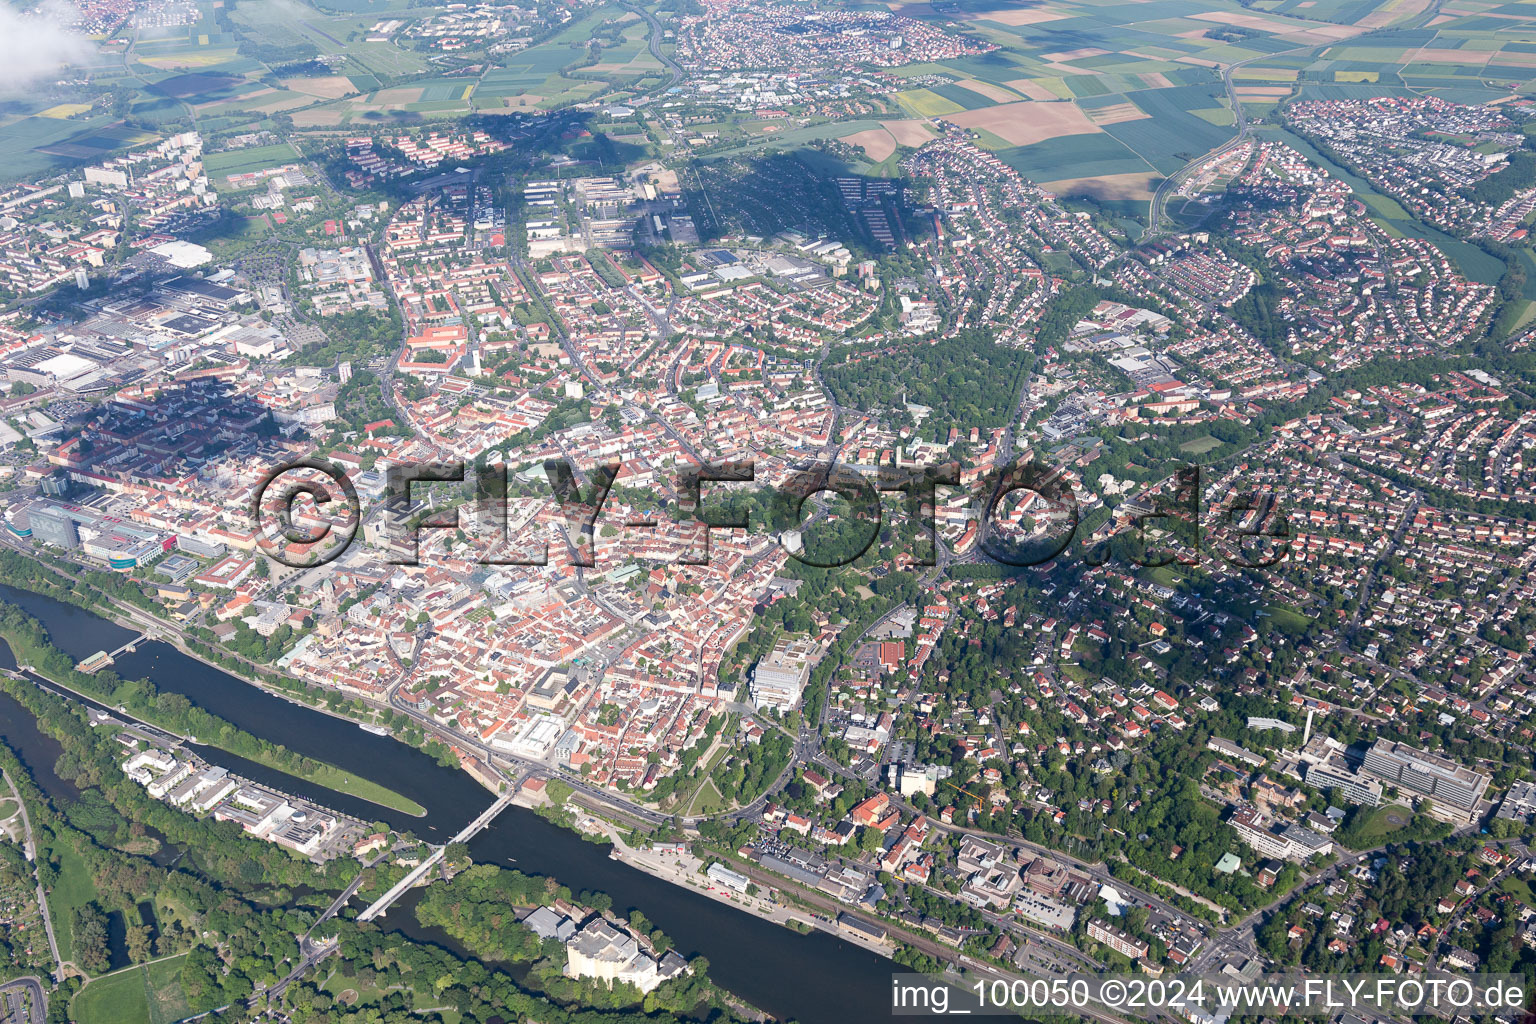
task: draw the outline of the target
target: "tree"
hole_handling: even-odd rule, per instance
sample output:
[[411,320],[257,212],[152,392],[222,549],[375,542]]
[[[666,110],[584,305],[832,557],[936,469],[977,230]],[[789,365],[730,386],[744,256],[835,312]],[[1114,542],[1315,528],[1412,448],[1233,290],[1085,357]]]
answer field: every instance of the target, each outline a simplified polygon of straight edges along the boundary
[[111,964],[107,918],[99,905],[93,901],[75,909],[70,922],[73,939],[75,961],[86,970],[93,973],[107,970]]
[[866,827],[861,830],[858,842],[861,850],[868,853],[874,853],[880,851],[883,845],[883,834],[877,829],[870,827]]
[[154,954],[151,928],[142,924],[128,928],[125,939],[128,954],[130,959],[135,962],[142,962],[152,959]]

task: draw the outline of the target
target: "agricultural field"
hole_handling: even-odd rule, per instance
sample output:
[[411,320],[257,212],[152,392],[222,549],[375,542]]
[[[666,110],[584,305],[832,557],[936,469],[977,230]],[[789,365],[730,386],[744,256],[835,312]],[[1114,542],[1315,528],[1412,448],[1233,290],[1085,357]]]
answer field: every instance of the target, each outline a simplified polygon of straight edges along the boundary
[[[1231,139],[1237,119],[1221,70],[1232,67],[1232,89],[1246,116],[1266,133],[1280,131],[1265,123],[1279,106],[1291,100],[1425,93],[1464,103],[1536,100],[1536,2],[1502,3],[1479,0],[1432,5],[1429,0],[1256,0],[1247,4],[1182,0],[1130,3],[1119,0],[1068,0],[1024,8],[982,1],[965,4],[905,5],[902,13],[944,20],[971,36],[999,45],[995,52],[907,65],[894,71],[911,84],[886,98],[902,123],[960,126],[1010,166],[1059,194],[1089,197],[1127,217],[1145,218],[1149,201],[1164,178]],[[1424,227],[1394,201],[1346,175],[1387,232],[1432,239],[1478,281],[1496,280],[1501,269],[1480,249]],[[912,146],[884,127],[859,122],[837,136],[863,152],[870,173],[881,173]]]
[[[1244,8],[1233,3],[1162,0],[1152,4],[1093,0],[1067,0],[1029,8],[989,3],[903,7],[903,13],[951,21],[968,34],[1001,47],[994,52],[898,67],[895,74],[915,82],[889,97],[900,122],[960,125],[1015,169],[1061,193],[1091,196],[1139,217],[1162,178],[1231,138],[1235,118],[1218,73],[1222,65],[1262,60],[1266,70],[1241,80],[1244,87],[1284,92],[1253,98],[1273,102],[1292,92],[1310,57],[1292,60],[1287,51],[1320,49],[1352,40],[1365,30],[1347,22],[1357,13],[1350,5],[1321,3],[1279,10],[1279,0]],[[861,125],[837,136],[863,150],[873,168],[898,158],[911,145],[882,126]],[[1418,0],[1383,0],[1405,13]],[[1305,14],[1316,5],[1321,18]]]
[[[407,25],[438,15],[446,8],[382,0],[232,4],[203,0],[194,24],[126,33],[118,39],[101,42],[82,72],[89,82],[12,100],[0,120],[0,138],[7,142],[0,166],[11,181],[89,162],[158,137],[153,127],[209,129],[240,124],[269,128],[273,117],[291,118],[296,128],[325,129],[353,124],[414,123],[481,112],[549,109],[621,91],[663,71],[648,49],[646,23],[616,3],[597,5],[558,29],[530,24],[532,45],[521,51],[489,59],[483,49],[436,56],[400,30],[378,34],[374,28],[389,18]],[[109,101],[108,88],[122,90],[115,107]]]
[[[1058,194],[1093,198],[1120,216],[1141,219],[1163,179],[1231,138],[1237,119],[1221,71],[1232,67],[1233,91],[1249,118],[1265,119],[1290,99],[1425,92],[1464,102],[1496,102],[1536,95],[1536,2],[1393,0],[1057,0],[1025,8],[999,0],[904,4],[902,14],[935,21],[997,50],[892,67],[890,74],[906,82],[861,110],[773,122],[740,117],[725,122],[702,156],[737,155],[838,138],[854,149],[861,173],[894,174],[902,157],[948,124],[968,129],[980,146]],[[13,175],[86,160],[155,136],[141,124],[266,125],[289,118],[300,133],[428,122],[472,115],[549,110],[587,102],[621,102],[664,81],[641,17],[612,1],[591,6],[516,52],[436,54],[408,29],[447,10],[395,0],[314,0],[228,6],[204,0],[197,23],[102,47],[92,78],[133,90],[133,127],[83,95],[48,95],[0,120]],[[1367,189],[1361,193],[1377,220],[1393,232],[1423,233],[1395,203]],[[254,167],[266,154],[210,156],[209,172],[216,180]],[[1477,264],[1484,254],[1452,242],[1453,256]],[[377,30],[386,18],[406,28]],[[1492,269],[1467,267],[1481,281]]]

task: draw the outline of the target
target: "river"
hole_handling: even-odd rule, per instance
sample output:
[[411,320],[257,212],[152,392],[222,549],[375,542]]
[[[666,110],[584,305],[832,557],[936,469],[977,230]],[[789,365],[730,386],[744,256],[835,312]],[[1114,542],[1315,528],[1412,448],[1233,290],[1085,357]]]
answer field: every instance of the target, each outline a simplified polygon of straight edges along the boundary
[[[814,1024],[872,1020],[888,1015],[891,973],[901,968],[866,950],[820,931],[803,936],[608,858],[609,846],[592,843],[522,808],[509,807],[469,844],[474,860],[554,877],[572,889],[606,892],[617,910],[637,909],[672,938],[681,953],[707,956],[713,980],[776,1017]],[[380,820],[433,841],[445,841],[489,804],[493,796],[462,771],[444,768],[427,755],[391,739],[367,733],[348,722],[273,695],[184,654],[166,642],[150,641],[118,659],[113,670],[126,679],[149,678],[162,692],[175,692],[251,733],[354,772],[397,791],[429,809],[425,818],[413,817],[319,787],[211,748],[201,754],[242,774],[368,820]],[[136,634],[98,616],[52,598],[0,585],[0,599],[18,606],[47,626],[55,645],[78,661],[99,650],[114,650]],[[0,709],[0,731],[57,799],[73,799],[76,793],[53,790],[52,765],[59,751],[29,722],[12,723],[8,709]],[[380,922],[431,942],[444,937],[422,933],[409,911],[416,900],[406,899]]]

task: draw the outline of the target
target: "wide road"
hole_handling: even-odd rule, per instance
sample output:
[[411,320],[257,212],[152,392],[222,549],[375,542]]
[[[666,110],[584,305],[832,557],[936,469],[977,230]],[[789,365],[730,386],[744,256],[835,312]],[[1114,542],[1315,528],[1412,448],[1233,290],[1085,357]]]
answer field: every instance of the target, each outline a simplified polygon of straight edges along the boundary
[[671,58],[662,54],[660,49],[663,30],[657,18],[646,8],[634,5],[624,4],[626,8],[640,15],[646,22],[649,28],[648,41],[650,53],[660,63],[670,71],[670,78],[668,82],[654,90],[655,93],[664,93],[678,84],[683,76],[683,69]]

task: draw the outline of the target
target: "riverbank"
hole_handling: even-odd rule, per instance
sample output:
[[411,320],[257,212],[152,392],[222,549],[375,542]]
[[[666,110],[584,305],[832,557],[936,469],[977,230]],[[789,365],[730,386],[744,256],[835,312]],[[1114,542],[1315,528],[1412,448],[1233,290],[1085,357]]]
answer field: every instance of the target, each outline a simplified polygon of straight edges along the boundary
[[[638,910],[674,940],[680,953],[708,957],[710,977],[726,989],[781,1020],[826,1024],[885,1017],[892,961],[822,927],[803,934],[711,897],[693,886],[664,879],[608,856],[608,849],[525,808],[512,807],[468,843],[475,863],[504,865],[555,879],[573,890],[608,893],[619,910]],[[238,728],[286,748],[365,775],[429,807],[424,821],[389,810],[379,815],[397,829],[415,829],[424,842],[442,843],[487,807],[487,789],[468,772],[449,768],[415,747],[363,731],[356,726],[235,675],[183,655],[175,646],[157,642],[144,644],[118,663],[123,675],[151,680],[163,694],[179,694]],[[61,637],[84,657],[97,650],[113,650],[132,637],[94,611],[21,589],[6,598]],[[410,912],[415,889],[379,921],[382,929],[453,949],[450,938],[419,925]],[[323,802],[328,791],[296,779],[300,795]],[[58,752],[39,748],[32,759],[40,766],[51,765]],[[364,802],[337,794],[334,799],[361,809]],[[253,762],[244,773],[272,771]]]
[[783,905],[764,897],[723,888],[710,881],[703,873],[706,862],[689,852],[667,853],[630,847],[613,831],[605,830],[613,844],[612,858],[674,885],[685,886],[715,901],[779,925],[794,933],[804,935],[808,929],[818,929],[865,948],[885,958],[894,960],[894,943],[883,943],[856,933],[840,930],[825,918]]
[[[340,794],[348,795],[387,809],[420,818],[428,813],[422,805],[378,783],[319,759],[305,757],[297,764],[282,745],[274,746],[219,719],[209,716],[220,727],[206,731],[206,735],[189,736],[186,728],[173,724],[150,708],[135,705],[130,711],[125,704],[132,697],[121,694],[122,686],[110,692],[87,685],[98,678],[68,668],[69,655],[50,642],[45,642],[18,627],[0,627],[0,636],[11,649],[16,660],[46,682],[68,692],[115,707],[150,726],[213,747]],[[19,591],[54,598],[52,594],[6,583]],[[114,618],[107,619],[121,628],[135,628]],[[101,615],[98,607],[82,608],[85,612]]]

